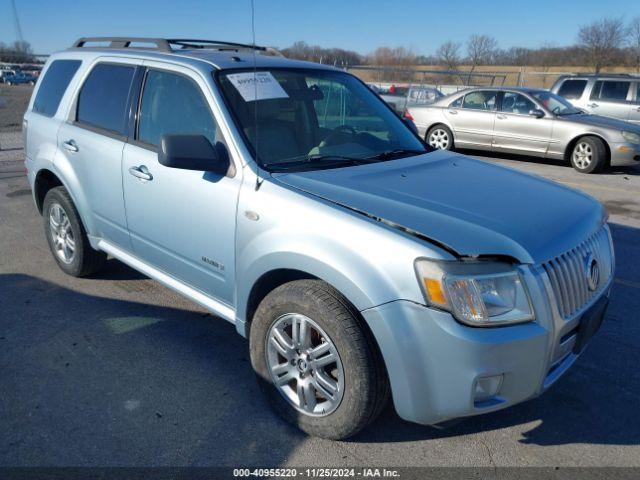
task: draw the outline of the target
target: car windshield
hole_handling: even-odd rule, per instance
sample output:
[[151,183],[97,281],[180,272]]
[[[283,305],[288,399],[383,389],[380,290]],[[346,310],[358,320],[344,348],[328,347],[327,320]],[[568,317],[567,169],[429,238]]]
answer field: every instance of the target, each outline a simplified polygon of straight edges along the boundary
[[223,72],[218,78],[227,102],[261,166],[269,171],[330,168],[396,159],[429,151],[397,115],[390,110],[367,86],[351,75],[342,72],[307,69],[262,69],[258,70]]
[[568,101],[562,97],[547,91],[536,91],[531,94],[548,110],[557,115],[570,115],[582,113],[580,109],[576,108]]

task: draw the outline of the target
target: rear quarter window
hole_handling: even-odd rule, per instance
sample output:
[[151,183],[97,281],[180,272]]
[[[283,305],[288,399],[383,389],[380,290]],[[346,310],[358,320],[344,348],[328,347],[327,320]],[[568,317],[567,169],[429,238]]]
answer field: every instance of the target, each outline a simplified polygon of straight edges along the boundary
[[567,99],[577,99],[581,98],[587,83],[587,80],[581,79],[577,79],[573,80],[565,80],[558,91],[559,95]]
[[54,116],[58,108],[62,98],[71,80],[77,71],[81,64],[81,60],[55,60],[50,65],[41,81],[32,109],[33,111],[50,117]]
[[128,96],[135,70],[135,66],[110,64],[97,64],[87,77],[82,87],[78,98],[77,113],[77,122],[118,134],[123,135],[125,131]]

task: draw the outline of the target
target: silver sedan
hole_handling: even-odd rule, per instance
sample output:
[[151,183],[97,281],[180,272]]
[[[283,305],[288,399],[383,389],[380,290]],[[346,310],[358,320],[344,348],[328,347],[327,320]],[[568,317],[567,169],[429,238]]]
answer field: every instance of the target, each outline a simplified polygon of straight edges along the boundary
[[610,118],[588,114],[574,107],[565,99],[549,91],[525,88],[474,88],[465,90],[443,98],[428,106],[416,106],[408,108],[405,115],[414,121],[424,139],[435,148],[450,150],[456,147],[516,153],[570,161],[575,170],[585,173],[595,173],[610,165],[640,165],[640,126]]

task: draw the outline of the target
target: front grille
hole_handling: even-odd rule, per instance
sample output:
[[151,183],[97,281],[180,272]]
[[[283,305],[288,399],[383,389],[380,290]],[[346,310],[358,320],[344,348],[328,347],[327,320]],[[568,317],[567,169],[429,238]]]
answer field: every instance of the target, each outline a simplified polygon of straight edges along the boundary
[[[608,283],[612,273],[613,254],[609,230],[606,225],[591,237],[576,247],[543,264],[543,267],[548,275],[560,315],[566,319],[571,318],[595,297],[599,294]],[[598,284],[589,286],[589,268],[587,263],[591,257],[596,260],[600,272]]]

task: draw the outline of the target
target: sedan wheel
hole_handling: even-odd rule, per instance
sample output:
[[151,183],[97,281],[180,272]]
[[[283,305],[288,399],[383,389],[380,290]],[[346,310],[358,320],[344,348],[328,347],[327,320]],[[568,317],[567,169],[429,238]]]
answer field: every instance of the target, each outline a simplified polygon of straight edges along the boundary
[[271,327],[267,339],[266,351],[267,363],[273,383],[286,400],[297,410],[307,415],[316,416],[325,416],[331,414],[340,404],[344,391],[344,372],[342,363],[334,344],[327,334],[316,322],[302,314],[287,314],[278,318]]
[[442,125],[434,127],[430,129],[427,135],[427,143],[432,147],[436,149],[447,150],[451,150],[453,146],[453,136],[450,130],[446,127]]
[[569,156],[572,165],[576,170],[582,173],[595,173],[600,171],[606,166],[607,160],[607,149],[602,139],[594,136],[586,136],[578,139]]

